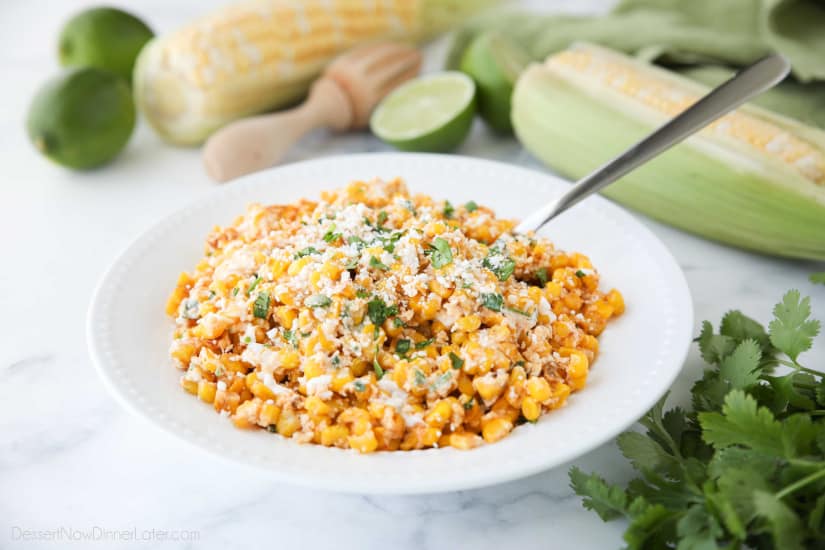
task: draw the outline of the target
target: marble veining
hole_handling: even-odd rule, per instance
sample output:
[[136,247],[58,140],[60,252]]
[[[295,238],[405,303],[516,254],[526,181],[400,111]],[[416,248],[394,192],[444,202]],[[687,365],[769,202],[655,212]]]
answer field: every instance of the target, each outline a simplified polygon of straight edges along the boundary
[[[6,82],[0,89],[0,162],[5,169],[0,195],[0,408],[0,548],[54,548],[62,545],[50,540],[22,540],[22,531],[65,529],[78,535],[133,529],[139,539],[79,540],[68,548],[255,548],[415,549],[472,548],[479,549],[620,548],[623,523],[604,523],[583,508],[568,486],[567,465],[510,483],[470,491],[413,497],[342,495],[272,483],[258,473],[201,453],[128,414],[109,396],[95,374],[86,350],[85,315],[96,281],[119,251],[154,222],[214,189],[202,171],[197,151],[164,147],[143,123],[124,154],[111,166],[84,174],[69,173],[38,158],[23,133],[23,116],[34,89],[56,69],[55,40],[61,21],[89,0],[51,2],[47,11],[39,3],[14,0],[0,4],[0,62]],[[796,287],[812,297],[815,314],[825,318],[825,287],[813,287],[805,278],[823,265],[768,258],[710,243],[646,219],[645,223],[665,242],[685,272],[693,295],[696,323],[706,318],[716,322],[727,309],[740,308],[763,322],[786,288]],[[320,131],[307,137],[286,159],[292,161],[324,155],[388,150],[367,134],[335,136]],[[493,137],[479,124],[459,153],[541,168],[514,140]],[[130,7],[163,32],[221,2],[174,2],[147,0]],[[628,480],[633,472],[612,442],[574,461],[584,470],[598,470],[614,481]],[[686,403],[688,387],[701,371],[702,363],[694,349],[671,392],[672,403]],[[553,2],[553,8],[587,12],[607,8],[609,0]],[[426,67],[437,69],[444,42],[429,48]],[[522,3],[545,9],[551,3],[535,0]],[[807,362],[821,364],[825,354],[821,351]]]

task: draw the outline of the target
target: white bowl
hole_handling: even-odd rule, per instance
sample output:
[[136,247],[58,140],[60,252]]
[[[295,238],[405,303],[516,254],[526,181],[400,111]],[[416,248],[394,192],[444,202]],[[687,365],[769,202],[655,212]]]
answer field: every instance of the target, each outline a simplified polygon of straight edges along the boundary
[[312,160],[260,172],[226,186],[150,228],[115,261],[98,286],[88,315],[88,338],[91,355],[103,380],[121,404],[155,425],[204,450],[261,469],[261,473],[289,483],[357,493],[427,493],[471,488],[507,481],[547,469],[580,456],[619,434],[645,413],[666,392],[682,366],[692,337],[692,303],[683,274],[663,244],[645,227],[620,208],[598,196],[590,198],[550,223],[543,231],[560,248],[587,254],[601,275],[603,288],[617,287],[625,297],[627,312],[609,325],[600,338],[601,353],[593,367],[585,389],[571,396],[566,406],[541,418],[536,424],[522,425],[502,441],[464,452],[450,448],[362,455],[353,451],[299,444],[262,430],[244,432],[179,387],[179,373],[167,355],[173,324],[164,314],[165,302],[180,271],[191,269],[202,255],[204,238],[215,224],[229,224],[250,202],[287,203],[359,179],[403,177],[412,192],[421,192],[459,204],[472,200],[495,209],[499,216],[520,218],[562,193],[569,184],[553,176],[504,164],[464,157],[417,154],[364,154]]

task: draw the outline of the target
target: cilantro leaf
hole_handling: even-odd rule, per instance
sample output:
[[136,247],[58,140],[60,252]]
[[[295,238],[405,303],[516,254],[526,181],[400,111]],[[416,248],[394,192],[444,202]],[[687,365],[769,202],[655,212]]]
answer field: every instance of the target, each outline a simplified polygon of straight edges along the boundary
[[247,297],[248,296],[252,295],[251,294],[262,280],[262,278],[256,275],[255,279],[248,288],[246,292]]
[[756,514],[766,520],[776,547],[785,550],[804,549],[802,533],[804,532],[801,521],[795,512],[773,494],[762,490],[756,490],[753,494],[753,501]]
[[760,368],[761,351],[756,341],[752,339],[748,339],[741,342],[736,348],[733,353],[723,359],[720,364],[719,373],[722,379],[728,381],[733,389],[745,389],[755,384],[759,381],[760,373]]
[[702,324],[702,330],[698,339],[699,346],[702,357],[707,363],[714,364],[719,364],[723,358],[730,354],[736,348],[736,343],[734,339],[726,335],[716,335],[710,322],[704,321]]
[[825,272],[821,272],[817,273],[814,273],[809,276],[810,283],[811,282],[815,284],[821,284],[825,285]]
[[378,215],[377,218],[377,226],[383,226],[386,221],[387,221],[388,217],[387,211],[381,210]]
[[423,349],[427,347],[434,342],[434,338],[430,338],[416,343],[414,347],[417,350]]
[[270,298],[269,294],[265,292],[260,292],[257,296],[255,301],[253,305],[253,313],[254,317],[264,319],[267,317],[270,304]]
[[450,351],[449,356],[451,363],[452,368],[457,370],[462,368],[464,364],[464,360],[454,353]]
[[819,321],[808,319],[811,313],[810,304],[810,298],[800,299],[800,293],[796,290],[791,290],[783,296],[782,300],[773,310],[775,318],[769,325],[770,342],[777,348],[795,361],[801,352],[810,349],[813,337],[819,332],[820,325]]
[[503,299],[502,295],[494,293],[484,293],[480,295],[483,306],[493,311],[500,312],[503,304]]
[[543,288],[548,281],[548,273],[546,268],[541,268],[537,270],[535,276]]
[[722,413],[708,412],[699,413],[698,418],[703,431],[702,436],[705,442],[718,449],[740,444],[761,453],[776,456],[784,456],[784,448],[782,444],[782,426],[767,408],[759,407],[755,399],[741,390],[733,390],[725,397]]
[[472,200],[467,202],[464,206],[465,209],[469,212],[473,212],[478,209],[478,204],[473,201]]
[[649,470],[657,472],[673,472],[679,469],[678,461],[661,446],[657,442],[641,433],[631,431],[621,434],[616,441],[623,455],[640,471]]
[[398,313],[398,307],[393,305],[387,305],[382,299],[375,297],[367,303],[367,315],[375,326],[376,327],[380,327],[386,319]]
[[396,344],[396,353],[403,356],[410,350],[411,346],[411,341],[408,339],[399,339]]
[[648,504],[642,499],[637,498],[629,508],[631,515],[631,521],[624,535],[624,539],[632,549],[654,548],[666,548],[666,541],[675,539],[675,513],[661,504]]
[[447,200],[445,200],[443,211],[443,214],[445,218],[452,218],[454,214],[455,210],[454,206]]
[[720,326],[720,334],[732,338],[738,343],[748,339],[753,339],[758,343],[763,354],[767,354],[771,352],[772,348],[769,337],[763,326],[759,323],[737,310],[727,311],[722,320]]
[[294,259],[299,259],[309,255],[321,253],[315,248],[310,246],[296,252],[294,255]]
[[627,496],[625,491],[618,486],[609,484],[602,478],[594,474],[587,475],[577,467],[572,467],[569,473],[570,486],[577,495],[584,497],[582,503],[585,508],[596,512],[602,520],[606,521],[627,514]]
[[389,267],[383,263],[378,259],[374,256],[370,257],[369,265],[374,268],[385,271],[389,270]]
[[492,248],[482,262],[482,266],[492,271],[500,281],[506,281],[513,273],[516,265],[514,260],[508,256],[504,256],[500,250],[496,248]]
[[336,227],[335,224],[332,224],[329,230],[323,235],[323,240],[328,243],[332,242],[338,239],[343,235],[335,232]]
[[437,269],[450,264],[453,260],[452,252],[448,241],[441,237],[436,237],[425,252],[430,258],[432,266]]

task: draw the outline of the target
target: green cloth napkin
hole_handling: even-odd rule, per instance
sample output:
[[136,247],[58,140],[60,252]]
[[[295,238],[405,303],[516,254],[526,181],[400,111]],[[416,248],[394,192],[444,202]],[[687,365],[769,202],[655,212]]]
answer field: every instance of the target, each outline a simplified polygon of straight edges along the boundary
[[825,81],[825,0],[622,0],[610,14],[603,16],[537,15],[533,13],[489,13],[471,21],[455,35],[448,57],[448,66],[457,67],[462,50],[477,33],[493,29],[500,31],[522,46],[533,58],[539,60],[565,48],[575,41],[589,41],[682,70],[688,76],[711,85],[721,81],[732,72],[724,68],[746,65],[771,52],[780,52],[791,61],[793,78],[759,97],[756,103],[809,124],[825,127],[825,85],[815,81]]

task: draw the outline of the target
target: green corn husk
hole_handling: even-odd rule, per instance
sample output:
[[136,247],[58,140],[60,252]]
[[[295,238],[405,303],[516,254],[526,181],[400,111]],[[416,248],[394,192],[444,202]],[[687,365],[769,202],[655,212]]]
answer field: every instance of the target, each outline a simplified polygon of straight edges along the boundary
[[[825,260],[825,133],[754,106],[745,105],[602,191],[606,196],[658,220],[705,237],[758,252],[787,257]],[[525,147],[557,171],[574,180],[584,176],[655,129],[708,91],[707,87],[613,51],[587,44],[577,44],[539,64],[534,64],[521,75],[513,93],[512,119],[516,135]]]

